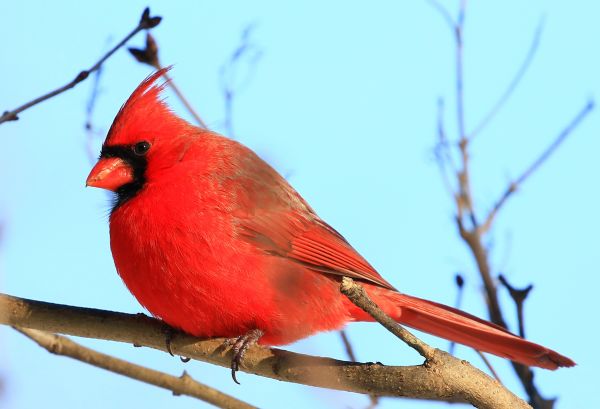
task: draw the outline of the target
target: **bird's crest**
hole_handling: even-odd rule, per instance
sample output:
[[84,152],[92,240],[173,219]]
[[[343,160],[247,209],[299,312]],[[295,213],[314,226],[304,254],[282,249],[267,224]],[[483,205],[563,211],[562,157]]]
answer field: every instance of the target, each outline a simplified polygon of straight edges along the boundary
[[170,66],[156,71],[141,82],[118,112],[108,133],[105,144],[109,145],[128,144],[148,135],[159,136],[173,134],[175,130],[183,125],[188,125],[185,121],[177,117],[170,109],[161,96],[162,92],[167,84],[168,80],[160,84],[156,82],[172,68]]

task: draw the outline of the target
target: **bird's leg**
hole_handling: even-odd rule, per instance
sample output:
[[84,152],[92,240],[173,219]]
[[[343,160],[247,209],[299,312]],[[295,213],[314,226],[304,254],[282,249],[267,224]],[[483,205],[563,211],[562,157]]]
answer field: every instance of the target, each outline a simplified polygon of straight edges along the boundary
[[252,345],[256,344],[259,339],[264,335],[263,331],[258,329],[254,329],[239,337],[229,339],[224,342],[224,346],[232,346],[233,355],[231,363],[231,374],[234,381],[238,384],[240,384],[236,377],[236,373],[239,369],[239,367],[246,352]]

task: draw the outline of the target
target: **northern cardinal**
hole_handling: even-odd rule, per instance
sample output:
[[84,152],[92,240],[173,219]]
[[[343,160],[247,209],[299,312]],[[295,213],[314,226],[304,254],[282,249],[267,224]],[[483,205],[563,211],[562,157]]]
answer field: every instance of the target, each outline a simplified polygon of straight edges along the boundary
[[527,365],[551,369],[576,365],[572,360],[554,351],[516,336],[503,328],[451,307],[400,293],[388,282],[333,228],[323,221],[283,177],[251,150],[237,142],[210,131],[196,127],[175,115],[159,96],[165,84],[157,85],[157,80],[167,72],[164,68],[144,80],[118,112],[102,147],[99,160],[87,178],[87,185],[107,189],[117,193],[110,216],[110,244],[116,268],[129,290],[147,310],[173,327],[199,337],[222,337],[234,339],[233,375],[248,346],[255,342],[265,345],[287,344],[321,331],[338,329],[353,321],[372,321],[371,317],[353,304],[339,290],[341,278],[346,276],[359,281],[373,300],[389,315],[402,324]]

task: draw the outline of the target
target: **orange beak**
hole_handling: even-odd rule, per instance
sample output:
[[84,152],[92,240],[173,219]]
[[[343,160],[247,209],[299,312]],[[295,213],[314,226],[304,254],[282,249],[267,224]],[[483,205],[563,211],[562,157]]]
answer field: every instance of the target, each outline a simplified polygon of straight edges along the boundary
[[113,191],[115,191],[120,187],[134,180],[132,167],[120,158],[113,157],[109,158],[100,159],[91,171],[86,181],[86,186],[101,188]]

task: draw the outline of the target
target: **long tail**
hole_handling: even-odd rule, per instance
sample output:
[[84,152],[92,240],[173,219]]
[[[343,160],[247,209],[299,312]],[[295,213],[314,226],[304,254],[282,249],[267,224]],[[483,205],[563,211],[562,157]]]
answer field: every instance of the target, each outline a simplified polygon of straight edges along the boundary
[[499,326],[454,308],[445,305],[399,293],[387,291],[385,294],[378,294],[374,301],[378,302],[387,313],[398,322],[422,331],[486,352],[529,366],[535,366],[553,370],[559,367],[570,367],[575,365],[574,361],[552,350],[519,337]]

